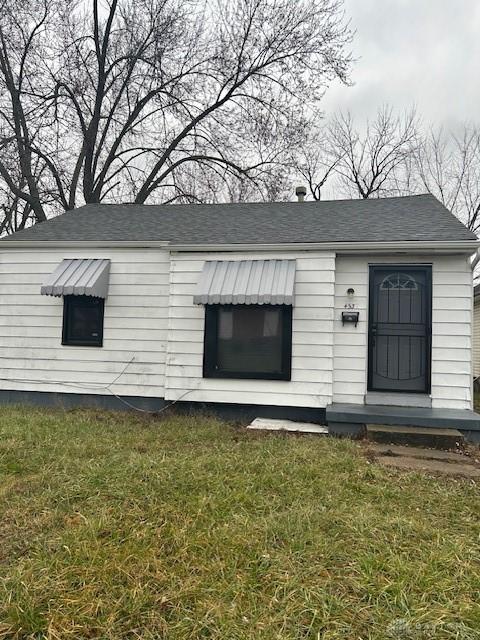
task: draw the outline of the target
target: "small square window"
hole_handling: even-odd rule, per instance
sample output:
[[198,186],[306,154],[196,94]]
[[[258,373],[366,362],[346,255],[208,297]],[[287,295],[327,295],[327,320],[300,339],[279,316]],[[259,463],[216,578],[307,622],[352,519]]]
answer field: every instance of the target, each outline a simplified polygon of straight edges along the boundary
[[87,296],[76,296],[64,296],[64,304],[63,327],[62,344],[73,346],[90,346],[101,347],[103,343],[104,299]]
[[205,312],[204,377],[291,380],[291,371],[292,307],[286,305],[207,305]]

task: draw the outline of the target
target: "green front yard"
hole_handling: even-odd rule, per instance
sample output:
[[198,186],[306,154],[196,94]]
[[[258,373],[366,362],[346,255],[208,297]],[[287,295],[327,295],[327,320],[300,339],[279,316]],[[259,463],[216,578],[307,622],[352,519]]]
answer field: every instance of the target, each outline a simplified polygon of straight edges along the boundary
[[0,412],[0,638],[98,639],[291,639],[480,638],[480,487],[468,481],[389,472],[368,462],[358,444],[319,437],[290,437],[250,432],[206,418],[171,417],[163,419],[85,411],[61,412],[2,408]]

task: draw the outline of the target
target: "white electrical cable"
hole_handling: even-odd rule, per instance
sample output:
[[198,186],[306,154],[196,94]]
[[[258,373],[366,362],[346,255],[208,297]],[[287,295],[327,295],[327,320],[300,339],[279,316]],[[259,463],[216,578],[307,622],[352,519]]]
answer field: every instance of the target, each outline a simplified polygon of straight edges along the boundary
[[6,378],[0,377],[0,381],[34,384],[42,384],[57,385],[65,387],[78,388],[85,390],[105,390],[125,405],[139,412],[146,413],[152,415],[160,413],[171,407],[181,400],[189,394],[198,389],[199,384],[193,389],[188,390],[177,398],[158,410],[152,411],[141,408],[134,405],[115,393],[111,388],[123,375],[129,366],[135,359],[135,353],[130,360],[126,364],[122,371],[115,377],[113,381],[106,385],[98,385],[86,383],[64,382],[65,381],[49,380]]

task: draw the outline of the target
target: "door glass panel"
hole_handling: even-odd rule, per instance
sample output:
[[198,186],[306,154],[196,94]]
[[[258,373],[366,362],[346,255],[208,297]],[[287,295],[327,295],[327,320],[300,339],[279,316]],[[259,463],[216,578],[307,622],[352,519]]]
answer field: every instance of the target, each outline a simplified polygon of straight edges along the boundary
[[397,272],[385,276],[380,285],[380,289],[412,289],[414,290],[418,288],[417,283],[412,275],[405,273]]

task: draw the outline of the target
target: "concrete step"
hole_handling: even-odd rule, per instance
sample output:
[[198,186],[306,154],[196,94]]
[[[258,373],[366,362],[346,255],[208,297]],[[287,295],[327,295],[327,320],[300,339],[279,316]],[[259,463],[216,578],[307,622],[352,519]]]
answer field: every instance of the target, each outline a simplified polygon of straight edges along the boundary
[[375,456],[390,456],[414,458],[426,460],[435,460],[453,463],[472,465],[479,464],[480,460],[471,456],[466,452],[461,451],[457,452],[408,446],[385,444],[372,442],[368,444],[368,451]]
[[453,450],[462,448],[464,442],[464,438],[461,432],[456,429],[408,426],[377,424],[367,424],[367,439],[375,442],[398,445],[408,445],[420,447],[441,449],[446,450]]
[[458,476],[477,480],[480,479],[480,468],[469,464],[465,464],[455,463],[438,460],[428,460],[404,456],[380,456],[375,460],[384,466],[391,468],[412,471],[427,472],[449,476]]

